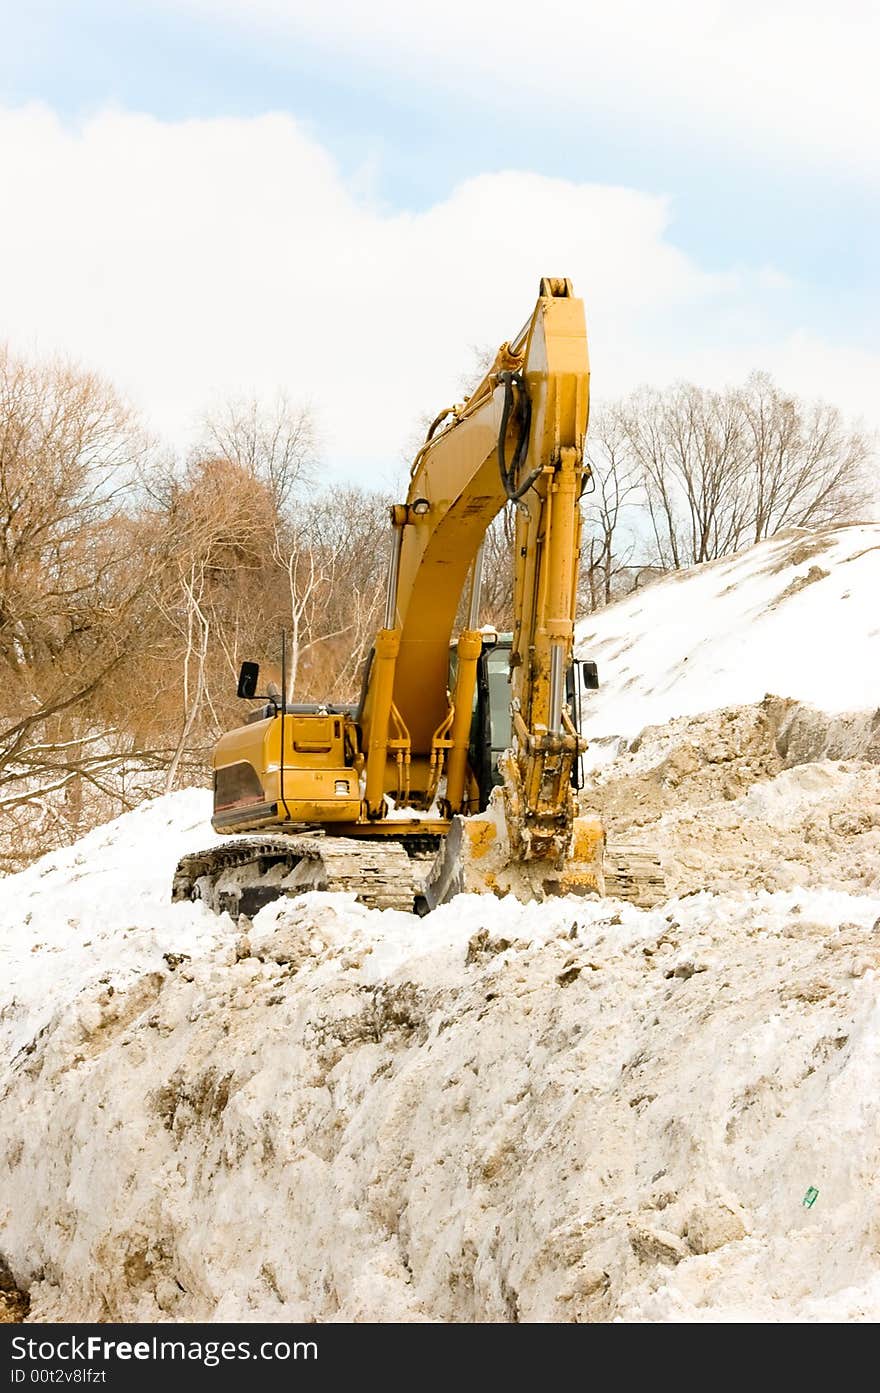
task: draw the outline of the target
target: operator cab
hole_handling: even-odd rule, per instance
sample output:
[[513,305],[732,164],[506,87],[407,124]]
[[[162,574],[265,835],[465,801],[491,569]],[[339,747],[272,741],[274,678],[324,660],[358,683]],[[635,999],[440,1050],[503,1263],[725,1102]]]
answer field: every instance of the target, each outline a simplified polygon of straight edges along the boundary
[[[477,679],[468,755],[469,763],[479,786],[479,810],[486,810],[493,787],[502,785],[503,780],[498,765],[499,757],[510,747],[512,734],[510,703],[510,659],[513,635],[485,628],[482,652],[478,660]],[[582,731],[582,694],[599,686],[596,664],[590,661],[574,660],[566,676],[566,699],[575,729]],[[575,789],[584,786],[579,758],[573,765],[572,780]],[[454,690],[457,654],[454,645],[450,650],[450,690]]]

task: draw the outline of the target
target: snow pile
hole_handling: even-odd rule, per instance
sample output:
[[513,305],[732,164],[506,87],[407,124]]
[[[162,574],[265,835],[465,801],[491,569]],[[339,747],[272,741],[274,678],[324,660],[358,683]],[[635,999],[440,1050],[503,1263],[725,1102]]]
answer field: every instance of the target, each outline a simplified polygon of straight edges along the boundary
[[158,799],[0,884],[0,1315],[28,1292],[33,1320],[832,1320],[880,1318],[880,1106],[876,1086],[880,1052],[880,717],[878,705],[880,526],[792,534],[654,586],[580,626],[581,652],[598,660],[603,683],[586,716],[599,753],[583,797],[604,815],[611,842],[659,850],[670,898],[655,909],[569,898],[538,904],[463,895],[426,918],[367,910],[346,896],[311,894],[265,908],[249,926],[169,899],[177,857],[212,841],[206,792]]
[[[167,902],[173,855],[207,837],[205,794],[162,798],[0,886],[5,1060],[0,1099],[0,1254],[31,1299],[31,1319],[691,1320],[876,1318],[880,1313],[876,1215],[880,1193],[877,1099],[880,881],[869,895],[819,889],[690,896],[648,912],[615,903],[561,899],[542,905],[464,896],[425,919],[367,910],[343,896],[310,895],[262,910],[247,933],[196,905]],[[780,778],[745,795],[742,808],[799,818],[805,790]],[[812,1209],[801,1204],[810,1185],[820,1192]]]
[[724,892],[835,886],[854,893],[869,892],[880,882],[880,717],[875,713],[834,718],[789,701],[769,697],[755,706],[735,707],[645,730],[619,757],[594,769],[583,794],[587,807],[602,814],[610,844],[649,848],[661,857],[667,893],[687,894],[706,889]]
[[162,953],[176,947],[184,927],[193,944],[187,951],[213,953],[221,930],[220,923],[194,906],[171,906],[169,890],[176,861],[185,852],[220,841],[210,828],[211,795],[195,788],[174,796],[150,801],[117,820],[96,829],[69,848],[50,853],[23,872],[0,881],[0,1052],[4,1058],[16,1052],[82,989],[84,983],[120,972],[135,976],[163,961]]
[[588,697],[585,722],[597,749],[637,735],[644,727],[726,706],[758,702],[769,692],[832,712],[873,709],[880,704],[880,624],[876,598],[880,590],[880,524],[862,524],[810,531],[792,530],[734,556],[677,573],[584,620],[577,628],[577,651],[598,662],[601,688]]

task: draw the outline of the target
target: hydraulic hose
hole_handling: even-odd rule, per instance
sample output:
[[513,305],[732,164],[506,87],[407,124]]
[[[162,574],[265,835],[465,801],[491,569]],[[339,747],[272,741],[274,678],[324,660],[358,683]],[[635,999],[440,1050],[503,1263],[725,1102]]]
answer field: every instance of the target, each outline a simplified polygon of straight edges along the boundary
[[[518,501],[533,484],[543,470],[539,464],[518,486],[517,478],[528,451],[531,417],[531,404],[526,381],[521,373],[506,370],[498,373],[498,383],[504,387],[504,397],[497,449],[500,474],[508,499],[512,502]],[[516,418],[519,428],[517,443],[509,466],[506,459],[506,437],[512,415]]]

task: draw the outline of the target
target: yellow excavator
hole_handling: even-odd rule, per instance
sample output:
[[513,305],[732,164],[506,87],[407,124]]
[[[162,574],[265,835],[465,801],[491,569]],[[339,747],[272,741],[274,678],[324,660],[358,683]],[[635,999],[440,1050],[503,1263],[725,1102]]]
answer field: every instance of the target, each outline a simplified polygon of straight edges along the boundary
[[[391,543],[383,627],[376,634],[357,705],[291,703],[285,681],[259,696],[257,664],[243,664],[237,695],[264,703],[218,742],[214,756],[214,830],[230,839],[180,860],[174,879],[173,899],[203,899],[214,911],[251,916],[270,900],[311,889],[348,891],[370,906],[426,912],[462,891],[513,893],[524,900],[565,893],[606,894],[605,834],[600,820],[578,810],[580,756],[587,747],[579,726],[583,691],[596,684],[595,666],[573,659],[582,495],[590,472],[583,455],[589,408],[589,365],[583,304],[567,280],[544,278],[534,310],[518,334],[500,347],[490,370],[465,402],[436,417],[412,465],[406,501],[390,508]],[[508,503],[515,507],[513,632],[502,636],[479,624],[483,542],[488,526]],[[611,869],[614,893],[643,903],[657,897],[654,860],[617,856]],[[464,626],[451,641],[463,600]]]

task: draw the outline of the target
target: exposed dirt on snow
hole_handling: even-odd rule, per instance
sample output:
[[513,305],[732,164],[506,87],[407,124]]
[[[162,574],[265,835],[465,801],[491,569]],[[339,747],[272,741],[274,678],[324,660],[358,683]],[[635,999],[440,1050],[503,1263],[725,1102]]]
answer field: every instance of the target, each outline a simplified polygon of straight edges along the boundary
[[18,1323],[25,1319],[29,1311],[29,1301],[26,1293],[19,1289],[8,1268],[4,1262],[0,1259],[0,1323]]
[[795,702],[769,697],[756,706],[736,707],[647,729],[612,763],[595,769],[583,794],[586,805],[602,812],[611,840],[654,848],[661,857],[668,893],[683,894],[708,889],[725,892],[830,885],[856,892],[872,889],[880,877],[880,711],[829,716]]

